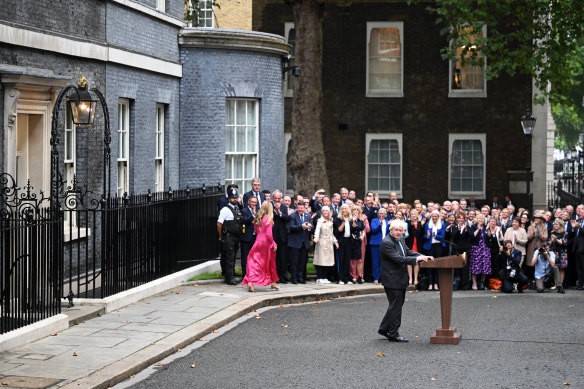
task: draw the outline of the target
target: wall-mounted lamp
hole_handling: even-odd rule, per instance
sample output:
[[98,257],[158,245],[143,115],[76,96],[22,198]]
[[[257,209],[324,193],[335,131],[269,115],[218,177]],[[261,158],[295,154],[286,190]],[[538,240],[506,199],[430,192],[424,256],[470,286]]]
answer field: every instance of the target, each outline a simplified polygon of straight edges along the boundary
[[290,55],[288,55],[288,56],[282,59],[282,77],[284,80],[286,72],[291,71],[292,71],[292,76],[297,77],[301,76],[302,72],[300,67],[292,64],[293,65],[288,66],[288,65],[291,61],[293,64],[293,60],[292,60]]

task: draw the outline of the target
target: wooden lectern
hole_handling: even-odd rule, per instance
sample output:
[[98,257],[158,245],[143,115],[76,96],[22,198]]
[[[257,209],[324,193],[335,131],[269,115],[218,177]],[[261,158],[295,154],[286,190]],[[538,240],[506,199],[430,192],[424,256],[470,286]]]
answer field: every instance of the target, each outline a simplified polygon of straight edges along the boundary
[[433,344],[458,344],[462,334],[456,332],[456,327],[450,327],[452,302],[453,268],[463,268],[465,260],[464,255],[455,255],[437,258],[432,261],[424,262],[419,262],[420,268],[437,268],[439,271],[440,297],[442,327],[437,329],[435,333],[431,336],[430,341]]

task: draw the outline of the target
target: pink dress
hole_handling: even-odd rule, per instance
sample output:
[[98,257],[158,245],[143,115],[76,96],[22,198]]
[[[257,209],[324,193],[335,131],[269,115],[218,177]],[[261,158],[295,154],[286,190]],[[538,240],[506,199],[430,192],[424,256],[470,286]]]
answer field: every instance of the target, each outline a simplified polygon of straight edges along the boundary
[[267,225],[268,216],[262,217],[262,223],[261,227],[254,223],[254,227],[256,234],[256,240],[248,255],[246,269],[246,276],[242,281],[242,285],[246,285],[250,284],[260,286],[266,286],[279,280],[276,269],[276,253],[274,250],[276,243],[274,242],[272,232],[273,222]]

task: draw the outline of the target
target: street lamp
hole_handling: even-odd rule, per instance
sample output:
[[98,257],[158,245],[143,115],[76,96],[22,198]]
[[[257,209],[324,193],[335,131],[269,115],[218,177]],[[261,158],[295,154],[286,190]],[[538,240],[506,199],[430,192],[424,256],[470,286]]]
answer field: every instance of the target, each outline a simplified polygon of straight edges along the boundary
[[536,122],[536,118],[532,116],[531,111],[528,106],[524,115],[520,119],[521,124],[523,131],[527,138],[526,145],[527,154],[526,157],[526,189],[527,209],[531,212],[532,205],[531,201],[530,184],[531,179],[530,175],[531,171],[531,139]]
[[90,90],[96,95],[98,100],[93,99],[88,87],[88,81],[83,74],[78,82],[78,87],[72,85],[68,85],[61,90],[55,101],[52,113],[51,134],[50,144],[51,146],[51,208],[55,211],[60,210],[60,196],[62,193],[62,180],[60,172],[60,166],[58,146],[60,141],[59,130],[60,126],[59,119],[61,104],[64,98],[72,111],[73,120],[76,125],[80,125],[91,126],[94,122],[97,103],[99,101],[103,111],[104,119],[103,192],[103,196],[108,196],[111,191],[110,178],[110,169],[111,151],[110,147],[111,137],[109,118],[109,113],[106,101],[102,93],[96,87]]
[[93,124],[94,120],[97,103],[97,100],[94,100],[87,89],[88,85],[87,80],[83,74],[78,82],[78,87],[76,90],[76,98],[70,98],[66,101],[70,106],[75,125],[85,125],[89,126]]

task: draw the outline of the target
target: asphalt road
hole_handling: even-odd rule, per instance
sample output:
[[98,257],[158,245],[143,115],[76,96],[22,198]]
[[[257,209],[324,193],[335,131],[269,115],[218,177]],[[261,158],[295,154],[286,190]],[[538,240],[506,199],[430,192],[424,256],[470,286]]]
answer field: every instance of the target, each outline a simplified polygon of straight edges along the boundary
[[463,334],[460,345],[432,345],[428,339],[440,324],[439,295],[434,292],[408,293],[403,314],[401,334],[411,339],[407,344],[390,343],[376,333],[387,306],[385,294],[273,308],[241,319],[202,341],[117,386],[121,388],[227,388],[268,387],[341,388],[345,387],[438,388],[556,388],[564,387],[584,388],[584,293],[570,289],[566,295],[529,293],[506,295],[496,292],[454,292],[452,324]]

